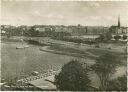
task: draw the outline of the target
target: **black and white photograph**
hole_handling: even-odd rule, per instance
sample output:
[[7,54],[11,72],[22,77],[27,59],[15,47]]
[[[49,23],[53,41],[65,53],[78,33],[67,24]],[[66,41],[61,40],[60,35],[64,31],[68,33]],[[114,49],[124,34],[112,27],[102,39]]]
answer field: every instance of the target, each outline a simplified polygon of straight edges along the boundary
[[1,0],[1,4],[0,9],[1,9],[0,22],[1,26],[0,29],[0,43],[1,47],[0,52],[0,90],[3,91],[83,91],[92,92],[99,91],[103,92],[108,91],[127,91],[127,49],[128,33],[128,1],[90,1],[56,0],[58,1],[50,0]]

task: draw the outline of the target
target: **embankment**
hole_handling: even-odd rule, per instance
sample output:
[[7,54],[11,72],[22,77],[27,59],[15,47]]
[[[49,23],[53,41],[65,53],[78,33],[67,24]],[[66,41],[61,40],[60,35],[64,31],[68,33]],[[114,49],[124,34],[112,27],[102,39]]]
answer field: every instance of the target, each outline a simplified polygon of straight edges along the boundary
[[[76,57],[83,58],[89,58],[94,59],[92,58],[97,58],[97,56],[93,56],[88,53],[84,53],[77,50],[75,50],[71,48],[65,48],[60,47],[57,49],[54,48],[54,46],[45,46],[39,49],[42,51],[48,52],[56,54],[65,55]],[[61,50],[59,49],[61,48]],[[56,48],[57,48],[57,47],[56,46]],[[70,49],[70,50],[69,51],[69,49]]]

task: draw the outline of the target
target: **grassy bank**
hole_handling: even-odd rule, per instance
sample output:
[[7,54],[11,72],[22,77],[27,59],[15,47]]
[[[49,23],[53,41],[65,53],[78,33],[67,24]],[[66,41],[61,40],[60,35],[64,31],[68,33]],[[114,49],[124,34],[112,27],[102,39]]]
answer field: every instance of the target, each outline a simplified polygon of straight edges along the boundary
[[87,58],[87,54],[85,55],[86,54],[75,53],[67,52],[59,50],[51,49],[51,47],[49,47],[46,49],[41,48],[40,50],[45,52],[49,52],[55,54],[64,55],[71,56],[79,58]]
[[116,56],[120,58],[124,61],[126,61],[127,57],[125,56],[128,54],[121,52],[120,52],[116,51],[118,52],[111,50],[99,48],[85,48],[87,49],[76,48],[68,47],[63,45],[59,45],[55,44],[57,45],[49,46],[48,49],[53,50],[54,50],[54,53],[70,55],[77,57],[88,58],[93,58],[93,59],[97,58],[97,57],[107,53],[112,53],[116,55],[118,55]]
[[85,51],[73,48],[60,45],[53,45],[51,46],[50,46],[47,48],[49,52],[55,53],[56,54],[60,54],[72,56],[82,58],[89,58],[94,59],[98,57],[95,55],[93,55]]

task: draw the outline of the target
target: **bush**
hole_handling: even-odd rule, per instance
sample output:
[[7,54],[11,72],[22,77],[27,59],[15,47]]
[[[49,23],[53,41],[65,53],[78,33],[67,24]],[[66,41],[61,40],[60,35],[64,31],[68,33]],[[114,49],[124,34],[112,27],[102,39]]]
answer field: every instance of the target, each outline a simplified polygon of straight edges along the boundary
[[117,35],[113,37],[115,38],[114,39],[117,41],[122,38],[120,37],[122,36]]
[[109,83],[107,90],[110,91],[126,91],[127,89],[127,77],[128,76],[124,75],[120,77],[119,77],[116,79],[111,80]]
[[99,90],[106,90],[110,79],[112,75],[116,72],[116,68],[122,64],[121,59],[119,59],[119,57],[111,53],[107,53],[103,55],[102,55],[97,59],[95,64],[90,67],[92,67],[92,71],[93,69],[98,76],[100,80],[101,84]]
[[123,40],[126,40],[127,38],[127,36],[125,35],[123,35]]
[[88,90],[90,86],[90,81],[87,76],[87,72],[82,66],[80,62],[76,60],[73,60],[63,66],[62,69],[62,71],[56,76],[55,77],[55,83],[58,89],[64,91],[81,91]]

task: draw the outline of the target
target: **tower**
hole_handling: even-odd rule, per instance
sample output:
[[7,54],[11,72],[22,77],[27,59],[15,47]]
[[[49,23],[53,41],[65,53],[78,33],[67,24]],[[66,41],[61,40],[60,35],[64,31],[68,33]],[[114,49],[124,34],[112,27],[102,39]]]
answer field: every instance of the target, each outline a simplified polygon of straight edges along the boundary
[[120,16],[118,16],[118,27],[119,29],[121,25],[120,24]]

